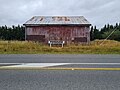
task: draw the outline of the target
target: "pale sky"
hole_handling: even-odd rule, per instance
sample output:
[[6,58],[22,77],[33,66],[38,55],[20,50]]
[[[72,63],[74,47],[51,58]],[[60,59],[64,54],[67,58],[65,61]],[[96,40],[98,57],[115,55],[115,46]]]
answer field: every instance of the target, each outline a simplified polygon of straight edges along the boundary
[[20,24],[21,25],[27,21],[29,19],[34,16],[53,16],[84,16],[92,25],[96,25],[99,28],[104,26],[104,25],[109,23],[114,25],[115,23],[119,23],[120,21],[120,0],[0,0],[0,25],[6,25],[10,26],[12,25],[16,25]]

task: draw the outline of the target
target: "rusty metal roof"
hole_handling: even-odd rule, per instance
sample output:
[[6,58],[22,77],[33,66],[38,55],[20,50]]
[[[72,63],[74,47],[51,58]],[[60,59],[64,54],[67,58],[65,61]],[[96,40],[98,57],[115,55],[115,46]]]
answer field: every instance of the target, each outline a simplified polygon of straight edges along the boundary
[[77,25],[75,24],[80,25],[92,25],[82,16],[35,16],[33,17],[24,24],[25,25],[67,25],[72,24]]

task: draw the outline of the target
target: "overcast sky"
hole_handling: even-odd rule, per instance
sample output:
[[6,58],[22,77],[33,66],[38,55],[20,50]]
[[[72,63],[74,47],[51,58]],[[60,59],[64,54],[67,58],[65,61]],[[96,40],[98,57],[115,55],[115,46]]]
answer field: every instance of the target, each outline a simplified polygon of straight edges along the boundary
[[110,24],[114,24],[118,22],[120,22],[120,0],[0,0],[0,25],[7,25],[11,26],[12,25],[16,25],[20,24],[21,25],[24,23],[33,16],[39,16],[43,15],[48,16],[54,15],[64,16],[68,15],[73,16],[77,15],[78,16],[83,16],[92,24],[97,26],[98,28],[103,27],[103,25],[110,23]]

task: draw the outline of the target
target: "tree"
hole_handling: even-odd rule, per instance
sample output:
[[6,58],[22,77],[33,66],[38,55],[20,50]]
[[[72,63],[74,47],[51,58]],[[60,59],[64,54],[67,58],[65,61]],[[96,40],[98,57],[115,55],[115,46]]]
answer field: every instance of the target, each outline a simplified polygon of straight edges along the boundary
[[100,39],[101,37],[99,30],[99,29],[96,28],[96,25],[94,28],[94,39]]
[[90,40],[93,41],[94,39],[94,31],[93,26],[91,26],[90,35]]
[[[116,28],[106,32],[104,32],[104,34],[102,34],[102,36],[104,39],[107,38],[110,35],[110,37],[108,38],[109,40],[117,40],[117,41],[120,41],[120,32],[119,29],[116,29]],[[113,32],[114,30],[115,32]],[[113,32],[113,33],[112,32]],[[112,34],[111,33],[112,33]],[[111,35],[110,34],[111,34]]]
[[12,27],[8,27],[5,25],[6,26],[1,26],[0,29],[0,39],[5,40],[24,40],[25,38],[24,39],[25,33],[25,28],[23,26],[17,25],[19,26],[15,26],[13,25]]
[[105,25],[102,29],[101,27],[100,33],[103,34],[106,30],[107,32],[107,26]]

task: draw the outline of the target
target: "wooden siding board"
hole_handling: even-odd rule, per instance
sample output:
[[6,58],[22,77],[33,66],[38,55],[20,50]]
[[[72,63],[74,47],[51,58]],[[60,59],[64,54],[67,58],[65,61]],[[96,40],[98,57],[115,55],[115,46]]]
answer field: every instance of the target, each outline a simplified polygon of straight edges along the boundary
[[[52,39],[52,38],[56,40],[63,40],[67,43],[71,43],[73,39],[73,38],[78,37],[86,37],[88,42],[90,40],[90,36],[89,33],[90,35],[89,29],[91,28],[87,27],[75,26],[36,26],[38,27],[35,26],[33,27],[26,27],[26,31],[28,31],[26,33],[28,36],[33,35],[45,35],[45,40],[46,38],[45,42],[46,42]],[[38,38],[34,37],[33,41],[34,40],[36,39],[34,38],[38,39]],[[31,37],[30,39],[32,39]]]

